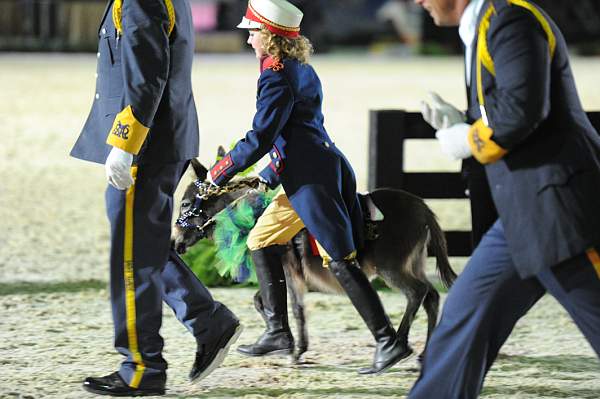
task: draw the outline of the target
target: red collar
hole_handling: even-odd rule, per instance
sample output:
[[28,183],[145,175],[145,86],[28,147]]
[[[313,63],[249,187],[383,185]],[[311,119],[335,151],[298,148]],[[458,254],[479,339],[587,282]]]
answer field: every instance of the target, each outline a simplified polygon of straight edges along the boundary
[[273,71],[277,71],[282,70],[284,66],[282,62],[279,61],[279,60],[267,55],[264,55],[260,60],[260,71],[261,73],[265,71],[267,69],[272,69]]

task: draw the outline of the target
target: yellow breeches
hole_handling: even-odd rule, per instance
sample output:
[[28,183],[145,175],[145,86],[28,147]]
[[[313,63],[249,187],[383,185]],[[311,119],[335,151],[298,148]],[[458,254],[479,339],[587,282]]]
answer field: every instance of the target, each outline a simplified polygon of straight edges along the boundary
[[[258,220],[256,224],[249,234],[247,241],[247,245],[250,250],[255,250],[274,245],[284,245],[288,242],[301,230],[305,227],[303,222],[293,208],[288,198],[282,188],[275,196]],[[329,262],[330,258],[320,244],[317,242],[318,251],[325,263]]]

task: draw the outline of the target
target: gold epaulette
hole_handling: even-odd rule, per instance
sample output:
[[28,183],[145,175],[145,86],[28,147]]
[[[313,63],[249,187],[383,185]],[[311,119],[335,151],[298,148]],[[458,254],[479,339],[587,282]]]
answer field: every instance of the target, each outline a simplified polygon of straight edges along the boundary
[[[114,24],[119,35],[122,35],[122,4],[124,0],[115,0],[113,5],[112,16]],[[169,18],[169,24],[168,35],[170,35],[174,28],[175,24],[175,11],[171,0],[164,0],[167,10]],[[140,0],[143,1],[148,1],[146,0]]]

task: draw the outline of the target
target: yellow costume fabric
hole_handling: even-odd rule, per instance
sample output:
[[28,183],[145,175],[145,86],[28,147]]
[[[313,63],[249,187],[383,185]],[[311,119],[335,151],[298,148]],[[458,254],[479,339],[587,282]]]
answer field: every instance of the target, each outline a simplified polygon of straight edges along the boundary
[[[258,219],[256,224],[249,234],[247,241],[247,245],[250,250],[255,250],[274,245],[284,245],[288,242],[299,232],[306,227],[293,208],[285,192],[282,188],[275,196],[262,215]],[[329,262],[330,258],[318,242],[317,243],[319,253],[323,259],[325,264]]]

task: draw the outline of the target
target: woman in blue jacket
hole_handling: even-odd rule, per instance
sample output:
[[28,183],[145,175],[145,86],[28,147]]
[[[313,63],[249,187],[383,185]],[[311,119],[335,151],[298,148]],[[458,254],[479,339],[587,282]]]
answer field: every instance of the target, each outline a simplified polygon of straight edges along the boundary
[[267,329],[255,344],[239,346],[239,352],[252,356],[291,353],[294,345],[287,318],[286,287],[281,257],[283,246],[304,227],[315,237],[321,254],[376,339],[376,350],[372,367],[358,371],[365,374],[382,372],[407,355],[406,349],[398,340],[379,298],[356,261],[356,251],[360,243],[359,233],[362,228],[362,214],[356,193],[356,185],[354,173],[347,159],[331,140],[324,128],[321,108],[323,96],[320,81],[313,68],[307,62],[313,47],[307,39],[299,34],[302,12],[285,0],[250,0],[246,14],[238,27],[250,30],[248,42],[254,49],[262,67],[258,84],[257,109],[252,128],[219,163],[210,170],[209,177],[217,185],[223,185],[237,173],[252,165],[268,153],[271,163],[260,174],[271,188],[281,184],[283,188],[257,222],[248,239],[248,243],[255,265],[266,317]]

